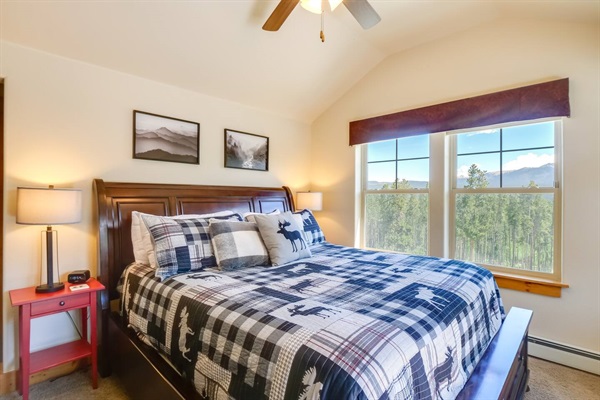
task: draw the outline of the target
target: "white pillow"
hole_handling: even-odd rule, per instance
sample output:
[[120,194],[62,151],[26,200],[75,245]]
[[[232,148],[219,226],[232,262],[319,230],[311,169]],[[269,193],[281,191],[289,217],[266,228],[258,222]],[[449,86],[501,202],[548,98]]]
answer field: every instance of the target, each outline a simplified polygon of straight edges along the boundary
[[250,222],[256,223],[254,216],[263,214],[270,215],[275,215],[280,214],[280,209],[276,209],[268,213],[263,213],[251,212],[243,213],[242,215],[245,221]]
[[[131,230],[131,236],[135,261],[137,263],[144,264],[152,267],[153,268],[158,268],[151,235],[146,225],[141,218],[142,215],[147,215],[154,216],[151,214],[147,214],[136,211],[133,211],[131,215],[132,219]],[[209,214],[186,214],[170,217],[176,219],[201,218],[207,218],[224,216],[234,214],[234,211],[227,210]]]

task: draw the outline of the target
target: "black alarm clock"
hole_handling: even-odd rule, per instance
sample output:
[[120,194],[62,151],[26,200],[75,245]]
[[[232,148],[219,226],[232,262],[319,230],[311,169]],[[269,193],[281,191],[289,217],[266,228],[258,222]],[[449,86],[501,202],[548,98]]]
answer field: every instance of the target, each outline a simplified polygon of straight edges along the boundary
[[69,283],[78,284],[85,283],[90,277],[90,271],[88,270],[76,270],[68,274],[68,281]]

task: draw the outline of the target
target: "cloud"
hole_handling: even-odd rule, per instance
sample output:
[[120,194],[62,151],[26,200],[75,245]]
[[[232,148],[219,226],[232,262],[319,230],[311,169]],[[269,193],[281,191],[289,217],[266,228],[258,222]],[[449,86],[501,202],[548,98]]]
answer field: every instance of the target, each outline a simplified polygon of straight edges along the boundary
[[463,165],[457,168],[457,177],[460,178],[464,178],[468,177],[468,172],[469,166]]
[[480,130],[466,133],[461,134],[469,137],[471,136],[475,136],[483,134],[497,134],[499,131],[499,129],[482,129],[484,130]]
[[554,163],[554,156],[550,154],[540,154],[528,153],[524,155],[520,155],[515,159],[508,162],[503,165],[503,171],[507,171],[516,170],[523,168],[535,168],[540,167],[547,164]]
[[[505,163],[502,168],[503,172],[516,170],[524,168],[536,168],[548,164],[552,164],[555,162],[553,154],[535,154],[530,152],[530,153],[520,155],[515,159]],[[467,178],[469,169],[472,164],[467,165],[462,165],[457,168],[457,178]],[[476,163],[477,167],[480,169],[484,169],[481,165]],[[499,171],[485,170],[488,172],[497,172]]]

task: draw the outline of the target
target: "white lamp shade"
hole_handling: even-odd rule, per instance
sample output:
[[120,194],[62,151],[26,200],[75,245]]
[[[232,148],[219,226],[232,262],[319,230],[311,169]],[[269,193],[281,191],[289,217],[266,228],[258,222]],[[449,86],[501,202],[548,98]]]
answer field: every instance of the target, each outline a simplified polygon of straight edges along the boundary
[[80,189],[29,188],[20,186],[17,190],[17,216],[16,220],[17,224],[48,225],[69,224],[81,222],[82,217],[82,193]]
[[[321,14],[323,10],[322,4],[322,0],[300,0],[300,3],[303,8],[313,13],[317,14]],[[338,5],[342,3],[342,0],[328,0],[331,11],[335,10]]]
[[322,211],[322,192],[297,192],[297,209],[308,209],[314,211]]

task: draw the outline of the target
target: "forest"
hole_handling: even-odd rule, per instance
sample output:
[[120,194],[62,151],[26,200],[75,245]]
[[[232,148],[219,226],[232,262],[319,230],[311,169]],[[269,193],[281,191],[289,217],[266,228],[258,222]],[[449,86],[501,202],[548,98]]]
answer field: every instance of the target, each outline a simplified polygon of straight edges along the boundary
[[[467,191],[456,194],[455,205],[455,230],[456,244],[454,258],[489,265],[552,273],[554,249],[553,193],[467,193],[469,189],[483,189],[489,186],[484,172],[474,164],[469,168],[467,182],[464,187]],[[371,190],[366,196],[366,209],[365,242],[366,247],[389,250],[412,254],[427,255],[428,231],[428,193],[379,193]],[[397,182],[397,189],[412,189],[410,182],[404,180]],[[379,190],[394,190],[394,184],[386,184]],[[538,186],[532,180],[527,187],[534,188]]]

